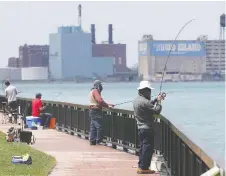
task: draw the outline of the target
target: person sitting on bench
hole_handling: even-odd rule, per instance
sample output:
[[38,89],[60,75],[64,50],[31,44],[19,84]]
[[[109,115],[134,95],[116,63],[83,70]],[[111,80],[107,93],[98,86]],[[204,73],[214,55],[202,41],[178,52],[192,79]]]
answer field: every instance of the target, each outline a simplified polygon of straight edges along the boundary
[[36,96],[36,98],[32,100],[32,116],[37,117],[38,117],[42,118],[43,122],[43,129],[48,128],[49,128],[49,126],[50,120],[52,116],[52,114],[48,113],[41,113],[41,111],[43,111],[47,108],[44,106],[42,106],[42,103],[41,99],[42,95],[41,93],[37,93]]

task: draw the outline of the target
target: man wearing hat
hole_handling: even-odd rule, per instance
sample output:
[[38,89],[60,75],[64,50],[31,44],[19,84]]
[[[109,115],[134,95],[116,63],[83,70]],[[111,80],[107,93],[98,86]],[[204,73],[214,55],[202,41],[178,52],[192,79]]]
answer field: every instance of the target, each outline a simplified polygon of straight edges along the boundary
[[95,80],[97,81],[94,81],[93,87],[90,92],[89,97],[90,101],[89,106],[89,115],[91,119],[90,130],[90,145],[94,145],[98,144],[102,142],[102,108],[110,108],[115,106],[111,104],[108,104],[102,99],[101,94],[103,88],[102,84],[100,80]]
[[162,99],[161,95],[160,95],[155,99],[151,102],[151,91],[154,89],[149,81],[142,81],[141,80],[140,85],[137,89],[138,89],[138,96],[134,99],[133,104],[134,110],[134,114],[137,121],[137,124],[140,141],[140,151],[139,158],[137,174],[151,174],[156,172],[154,171],[149,169],[154,151],[154,132],[153,127],[154,119],[153,115],[156,114],[160,114],[162,108],[160,104],[155,104]]

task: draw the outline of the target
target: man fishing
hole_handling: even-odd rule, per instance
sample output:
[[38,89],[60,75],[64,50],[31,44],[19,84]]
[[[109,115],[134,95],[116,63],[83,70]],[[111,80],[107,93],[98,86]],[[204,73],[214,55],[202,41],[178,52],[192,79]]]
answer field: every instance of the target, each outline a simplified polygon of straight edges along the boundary
[[139,86],[138,89],[138,96],[134,99],[133,104],[134,110],[134,114],[137,121],[137,124],[140,141],[140,151],[139,158],[137,174],[151,174],[156,172],[154,171],[149,169],[154,151],[154,131],[153,127],[154,119],[153,115],[156,114],[160,114],[162,107],[161,105],[156,102],[163,100],[165,98],[160,95],[152,101],[151,100],[151,90],[153,90],[154,89],[149,81],[141,81]]
[[[11,85],[9,81],[5,81],[5,87],[6,85],[5,94],[7,100],[8,106],[10,112],[13,111],[17,110],[17,97],[16,97],[18,93],[18,92],[15,86]],[[9,120],[10,124],[12,121],[11,117]]]
[[40,113],[46,109],[46,107],[42,105],[42,100],[41,102],[42,95],[41,93],[37,93],[36,96],[36,98],[32,100],[32,116],[37,117],[39,117],[43,119],[43,129],[45,129],[49,127],[50,120],[52,116],[52,114],[48,113]]
[[115,106],[111,104],[108,104],[102,99],[101,94],[103,88],[102,84],[100,80],[95,80],[93,86],[93,87],[90,92],[89,97],[90,102],[89,105],[89,115],[91,120],[90,127],[90,145],[94,145],[99,144],[102,142],[102,108],[111,108]]

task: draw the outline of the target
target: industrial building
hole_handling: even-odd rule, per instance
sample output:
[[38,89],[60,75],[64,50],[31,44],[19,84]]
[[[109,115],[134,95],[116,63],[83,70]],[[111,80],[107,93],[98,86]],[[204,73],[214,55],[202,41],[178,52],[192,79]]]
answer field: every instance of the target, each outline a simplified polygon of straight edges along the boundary
[[49,59],[50,79],[88,79],[95,77],[105,77],[114,74],[115,69],[114,67],[116,64],[116,70],[123,71],[123,67],[126,63],[126,49],[125,45],[119,45],[109,44],[105,45],[99,44],[94,44],[95,42],[95,25],[91,25],[92,34],[86,32],[82,29],[81,18],[81,4],[78,8],[79,13],[78,20],[78,26],[74,26],[58,27],[58,33],[50,34],[49,39],[49,44],[50,48]]
[[19,68],[21,67],[21,63],[22,64],[20,59],[16,57],[11,57],[9,58],[8,59],[8,67]]
[[92,78],[92,52],[91,33],[84,32],[82,29],[81,10],[82,8],[80,4],[78,7],[78,26],[68,26],[58,27],[58,32],[49,35],[49,44],[50,48],[49,57],[49,67],[50,79],[77,79]]
[[208,40],[208,35],[203,35],[199,36],[196,40],[179,40],[174,41],[166,40],[154,40],[152,35],[144,35],[141,41],[138,42],[139,48],[139,60],[138,73],[141,79],[146,79],[150,80],[157,81],[161,79],[168,56],[169,58],[166,66],[164,80],[176,81],[199,80],[224,80],[225,74],[225,14],[220,15],[220,31],[218,40]]
[[92,55],[94,58],[97,57],[101,57],[114,58],[114,73],[119,73],[128,72],[128,70],[126,60],[126,44],[114,44],[113,37],[113,33],[112,24],[109,24],[108,27],[108,42],[103,43],[99,44],[96,44],[95,35],[95,24],[93,24],[91,25],[92,43]]
[[92,62],[92,75],[97,78],[110,76],[114,74],[114,58],[112,57],[93,57]]
[[51,78],[56,79],[71,79],[77,77],[92,77],[92,51],[91,34],[83,31],[80,26],[67,26],[65,27],[59,27],[57,33],[51,34],[50,33],[49,40],[50,51],[49,58],[49,62],[50,74]]
[[29,67],[25,68],[21,68],[21,79],[24,80],[28,81],[29,80],[47,80],[48,78],[48,68],[46,67]]
[[225,75],[225,14],[222,14],[220,17],[220,29],[219,40],[208,40],[208,36],[207,35],[203,35],[199,37],[198,36],[198,40],[202,42],[205,47],[206,53],[206,68],[207,74],[216,75],[214,74]]
[[202,42],[205,47],[206,53],[206,73],[211,74],[219,73],[220,74],[225,74],[225,40],[208,40],[208,36],[201,36],[197,39],[200,40]]
[[144,35],[141,41],[139,41],[139,60],[138,73],[141,79],[148,80],[157,81],[161,80],[162,73],[163,73],[166,61],[171,49],[170,57],[167,64],[164,79],[165,81],[169,80],[173,81],[188,80],[201,80],[201,75],[206,72],[206,53],[204,47],[200,41],[194,40],[180,40],[175,42],[170,40],[154,40],[152,35]]
[[19,49],[19,59],[20,59],[22,63],[21,66],[24,67],[48,67],[49,63],[49,46],[47,45],[29,45],[25,44],[24,46],[20,46]]

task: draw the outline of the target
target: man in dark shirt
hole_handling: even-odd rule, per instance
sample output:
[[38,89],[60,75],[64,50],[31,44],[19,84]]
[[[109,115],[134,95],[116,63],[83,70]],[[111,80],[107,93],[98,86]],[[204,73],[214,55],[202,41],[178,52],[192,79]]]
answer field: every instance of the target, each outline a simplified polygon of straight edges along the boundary
[[94,80],[94,85],[90,92],[89,97],[90,101],[89,106],[89,115],[91,119],[90,130],[90,145],[94,145],[99,144],[102,142],[102,108],[111,108],[115,106],[111,104],[107,104],[103,99],[102,100],[101,93],[103,89],[101,82],[102,81],[96,80],[95,82]]
[[155,99],[151,102],[151,90],[154,89],[151,85],[149,81],[141,81],[139,86],[138,89],[138,96],[134,99],[133,104],[134,110],[134,114],[137,121],[138,130],[140,141],[140,151],[139,158],[137,174],[151,174],[156,172],[154,171],[149,169],[154,151],[154,132],[153,127],[154,119],[153,115],[156,114],[160,114],[162,108],[160,104],[156,103],[162,99],[161,95],[160,95]]
[[48,113],[42,113],[40,112],[46,109],[46,107],[44,106],[42,106],[42,102],[41,99],[42,95],[41,93],[37,93],[36,95],[36,99],[33,99],[32,102],[32,116],[37,117],[39,117],[43,119],[43,129],[48,128],[49,126],[50,120],[52,116],[52,114]]

